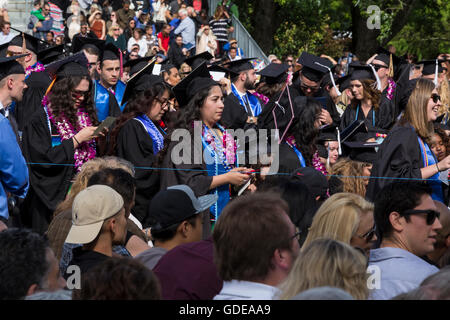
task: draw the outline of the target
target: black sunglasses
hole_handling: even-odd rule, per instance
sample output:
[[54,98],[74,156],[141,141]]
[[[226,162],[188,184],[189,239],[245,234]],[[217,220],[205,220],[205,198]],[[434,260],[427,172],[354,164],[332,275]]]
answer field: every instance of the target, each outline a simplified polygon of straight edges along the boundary
[[377,71],[382,68],[388,69],[389,67],[377,64],[373,64],[375,70]]
[[426,217],[426,221],[427,225],[432,225],[435,221],[437,217],[439,220],[440,215],[441,214],[437,211],[429,209],[430,210],[416,210],[410,209],[412,210],[407,210],[402,213],[402,215],[409,215],[424,214],[428,215]]
[[439,101],[441,101],[441,99],[440,95],[436,94],[432,94],[431,97],[431,98],[435,104],[436,103]]
[[359,235],[357,236],[366,240],[366,242],[370,242],[373,238],[375,234],[376,230],[376,225],[374,225],[369,231],[362,235]]

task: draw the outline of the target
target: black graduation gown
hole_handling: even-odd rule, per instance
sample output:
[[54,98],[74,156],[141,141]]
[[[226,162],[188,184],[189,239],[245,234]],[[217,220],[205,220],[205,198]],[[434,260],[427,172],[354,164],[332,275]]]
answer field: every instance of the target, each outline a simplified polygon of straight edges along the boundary
[[[422,179],[421,169],[424,166],[420,146],[418,141],[418,137],[414,129],[409,124],[404,126],[396,124],[381,145],[377,153],[376,159],[371,172],[371,177],[386,177]],[[370,201],[374,201],[375,197],[384,186],[395,181],[391,179],[384,179],[374,178],[369,180],[366,196]]]
[[28,87],[24,92],[23,97],[21,102],[16,103],[15,110],[15,116],[18,126],[18,130],[22,131],[33,115],[38,109],[42,108],[41,103],[47,89],[51,82],[50,76],[44,71],[40,72],[32,72],[29,77],[25,81]]
[[238,98],[232,93],[231,93],[225,97],[224,102],[224,107],[222,115],[220,122],[225,128],[230,129],[244,129],[247,125],[248,114],[243,106],[239,102]]
[[[203,160],[203,150],[201,142],[198,145],[194,143],[194,137],[192,133],[192,137],[190,145],[190,164],[176,164],[172,161],[171,156],[173,149],[179,142],[175,141],[170,143],[168,150],[163,160],[161,174],[160,190],[165,190],[169,187],[174,185],[185,184],[189,186],[194,192],[197,197],[207,194],[209,192],[213,177],[212,176],[208,176],[206,164]],[[195,151],[196,153],[201,155],[201,163],[195,163],[194,158]],[[185,154],[178,149],[175,154],[182,156]]]
[[365,141],[370,138],[374,138],[376,133],[385,133],[389,128],[391,123],[389,113],[385,108],[388,106],[384,105],[380,105],[379,109],[375,111],[372,107],[365,118],[364,113],[360,106],[357,118],[357,108],[353,108],[350,104],[345,110],[343,114],[341,119],[340,128],[341,132],[353,122],[356,120],[363,120],[368,130],[368,134],[360,134],[356,135],[356,141]]
[[282,142],[279,146],[279,168],[278,172],[279,172],[284,176],[288,176],[285,174],[292,174],[296,169],[301,168],[301,163],[296,153],[286,142]]
[[[116,155],[131,162],[136,167],[156,167],[157,157],[153,152],[153,142],[146,130],[140,122],[131,118],[121,129],[117,137]],[[148,227],[147,215],[148,211],[148,207],[152,198],[159,190],[159,174],[158,170],[141,169],[135,168],[136,188],[135,206],[132,211],[133,215],[142,223],[144,227]]]
[[121,111],[118,103],[114,95],[114,94],[109,91],[108,90],[109,98],[109,116],[115,117],[119,117],[121,115]]
[[[21,210],[23,223],[37,232],[42,233],[46,231],[57,205],[64,200],[75,172],[74,161],[74,147],[72,139],[64,140],[60,145],[53,147],[46,114],[43,108],[37,110],[24,129],[23,134],[22,145],[24,156],[28,163],[34,163],[29,165],[30,187]],[[57,133],[56,129],[52,124],[52,132]],[[44,165],[48,163],[57,164],[55,165]]]

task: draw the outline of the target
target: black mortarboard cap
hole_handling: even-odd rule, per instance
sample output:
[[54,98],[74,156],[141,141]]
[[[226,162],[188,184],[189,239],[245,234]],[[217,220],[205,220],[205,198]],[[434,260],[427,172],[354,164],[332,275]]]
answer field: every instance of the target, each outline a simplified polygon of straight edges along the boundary
[[368,133],[367,129],[363,120],[355,120],[348,126],[343,130],[342,130],[340,135],[341,143],[348,141],[352,141],[357,140],[358,136],[365,135]]
[[45,49],[38,52],[37,56],[37,60],[41,62],[42,64],[46,65],[55,61],[63,54],[64,49],[64,45],[62,43],[61,45],[53,46]]
[[92,47],[96,48],[99,52],[102,52],[104,48],[105,44],[105,40],[95,39],[97,38],[85,37],[74,37],[72,43],[72,53],[76,53],[88,47]]
[[367,79],[372,80],[376,80],[376,78],[373,71],[371,67],[367,65],[363,65],[358,63],[359,64],[351,64],[351,65],[353,69],[352,73],[350,75],[350,81],[357,80],[365,80]]
[[339,85],[339,88],[341,92],[350,87],[350,75],[346,75],[346,76],[338,78],[336,82],[337,85]]
[[5,43],[1,45],[0,46],[0,58],[3,58],[7,56],[7,49],[9,45],[8,41],[7,43]]
[[114,60],[120,60],[120,49],[113,44],[112,43],[108,43],[104,46],[103,50],[100,55],[99,60],[99,61]]
[[216,81],[212,80],[205,61],[200,66],[195,69],[187,76],[175,86],[173,87],[173,91],[176,98],[180,106],[183,107],[188,104],[189,100],[197,93],[201,90],[215,85],[219,85]]
[[84,53],[79,51],[78,53],[52,63],[46,66],[46,70],[50,77],[64,78],[76,76],[89,76],[89,72],[87,68],[89,63]]
[[25,37],[25,44],[27,49],[37,54],[39,50],[39,42],[44,42],[37,38],[26,33],[22,33],[14,37],[9,43],[9,45],[22,47],[23,45],[23,39],[22,35],[26,36]]
[[376,52],[378,55],[373,59],[382,61],[385,63],[386,63],[389,67],[391,55],[394,66],[394,70],[395,69],[405,60],[391,53],[387,50],[382,47],[379,47]]
[[223,64],[224,67],[232,71],[236,74],[238,74],[244,71],[250,70],[254,69],[254,67],[250,61],[251,61],[257,58],[245,58],[240,60],[230,61]]
[[210,62],[209,61],[214,58],[212,54],[207,51],[204,52],[196,55],[195,55],[186,59],[185,60],[184,62],[186,63],[194,69],[198,67],[201,64],[206,61]]
[[380,143],[370,142],[364,142],[354,141],[350,142],[348,141],[343,143],[344,148],[344,152],[351,160],[356,161],[369,163],[374,164],[377,157],[376,148],[380,146]]
[[176,68],[176,66],[169,62],[165,62],[167,63],[162,64],[161,70],[161,74],[163,72],[168,72],[170,69],[175,68]]
[[24,68],[23,68],[21,64],[16,61],[16,59],[26,56],[26,54],[22,55],[21,55],[10,57],[0,58],[0,81],[9,75],[16,74],[25,74]]
[[318,57],[312,54],[305,52],[303,52],[297,61],[297,62],[303,66],[301,70],[301,74],[310,80],[316,82],[320,82],[324,75],[330,71],[325,67],[331,68],[333,67],[332,63],[327,59]]
[[273,84],[284,83],[286,80],[287,70],[289,69],[289,65],[282,63],[283,64],[271,63],[270,64],[260,71],[259,73],[263,78],[264,76],[263,81],[268,84]]
[[318,142],[332,141],[336,141],[338,140],[337,133],[337,127],[334,125],[327,125],[327,126],[320,129],[319,137],[318,138]]
[[154,84],[159,83],[163,83],[164,81],[162,77],[158,75],[153,75],[152,72],[155,62],[154,60],[152,63],[148,64],[143,68],[137,72],[129,79],[127,83],[122,101],[123,104],[139,93],[151,88]]
[[154,57],[149,56],[148,57],[144,57],[136,59],[128,60],[123,66],[124,68],[129,67],[130,67],[130,77],[132,76],[141,70],[149,64],[149,61]]
[[417,63],[418,64],[423,64],[422,75],[434,75],[436,71],[436,64],[437,66],[437,73],[441,73],[445,70],[444,69],[441,64],[443,62],[445,62],[445,60],[435,59],[433,60],[424,60]]

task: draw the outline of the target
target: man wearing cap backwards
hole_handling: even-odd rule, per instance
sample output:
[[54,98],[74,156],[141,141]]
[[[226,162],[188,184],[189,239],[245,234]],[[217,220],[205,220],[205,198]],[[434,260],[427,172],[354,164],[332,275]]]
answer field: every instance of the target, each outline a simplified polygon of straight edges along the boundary
[[[65,242],[84,245],[73,250],[73,257],[69,265],[75,265],[79,267],[82,274],[86,272],[93,267],[112,256],[112,249],[113,245],[124,245],[127,231],[126,227],[128,215],[125,211],[123,198],[112,188],[104,185],[93,185],[81,191],[75,198],[72,207],[72,226],[67,237]],[[69,277],[70,273],[64,276]]]
[[121,67],[120,50],[114,45],[110,43],[106,44],[97,66],[97,71],[100,77],[100,80],[95,80],[95,103],[97,111],[97,116],[99,121],[103,121],[108,116],[118,116],[123,111],[124,107],[122,104],[123,94],[124,94],[126,85],[120,80],[121,72]]
[[7,118],[8,114],[7,106],[14,100],[19,102],[22,98],[24,89],[26,88],[24,71],[22,66],[12,58],[1,58],[0,61],[0,155],[0,221],[7,223],[9,218],[8,205],[8,198],[15,196],[24,198],[27,193],[29,185],[29,178],[27,166],[10,123]]
[[200,241],[205,230],[203,230],[203,218],[209,219],[208,209],[217,201],[218,198],[215,194],[196,197],[192,189],[186,185],[176,185],[158,193],[153,198],[149,207],[149,215],[151,222],[151,231],[154,247],[147,250],[135,257],[142,261],[148,268],[153,269],[159,260],[165,253],[181,244]]

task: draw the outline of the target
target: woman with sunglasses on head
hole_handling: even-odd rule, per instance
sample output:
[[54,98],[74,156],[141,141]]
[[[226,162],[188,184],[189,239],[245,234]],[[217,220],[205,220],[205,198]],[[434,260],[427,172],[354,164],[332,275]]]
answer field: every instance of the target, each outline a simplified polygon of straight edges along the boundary
[[427,183],[432,187],[433,191],[432,195],[433,199],[443,202],[444,200],[442,188],[442,183],[439,177],[441,172],[450,168],[450,156],[447,156],[443,159],[439,161],[429,146],[434,131],[432,122],[436,120],[441,102],[435,86],[432,81],[425,79],[418,79],[410,96],[404,113],[402,117],[392,129],[377,152],[377,158],[373,167],[371,177],[384,177],[383,179],[370,179],[366,195],[367,199],[374,199],[375,195],[387,184],[394,181],[385,177],[405,179],[428,179]]
[[125,36],[121,31],[120,26],[114,22],[108,30],[108,33],[106,37],[106,43],[111,43],[113,44],[123,52],[128,49],[127,48],[127,42]]
[[156,167],[157,154],[164,148],[164,137],[166,133],[161,126],[161,119],[169,107],[170,89],[164,82],[162,78],[151,74],[153,64],[147,65],[147,61],[142,63],[146,68],[131,78],[127,84],[127,88],[124,97],[127,103],[123,113],[116,122],[116,127],[112,130],[109,151],[109,155],[115,155],[129,161],[136,167],[136,193],[135,206],[131,213],[146,227],[148,226],[146,219],[149,204],[152,196],[159,191],[159,172],[149,168]]
[[87,61],[85,55],[81,53],[46,66],[48,71],[53,75],[54,79],[42,101],[42,106],[33,116],[23,132],[23,153],[30,164],[30,189],[24,202],[24,210],[21,211],[27,214],[21,218],[26,226],[30,227],[35,231],[42,233],[46,231],[56,206],[64,200],[70,188],[72,179],[84,163],[100,154],[105,147],[106,142],[104,138],[107,128],[100,133],[96,133],[98,122],[92,95],[92,82],[86,67]]

